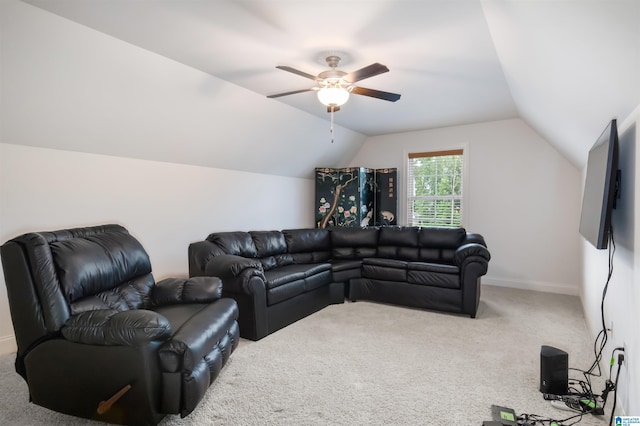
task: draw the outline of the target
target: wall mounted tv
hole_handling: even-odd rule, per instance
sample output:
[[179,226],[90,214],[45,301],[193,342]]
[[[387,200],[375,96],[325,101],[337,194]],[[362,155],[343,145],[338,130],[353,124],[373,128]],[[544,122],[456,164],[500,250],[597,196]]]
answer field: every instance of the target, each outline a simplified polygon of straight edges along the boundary
[[612,211],[615,207],[615,203],[618,196],[619,177],[620,173],[618,169],[618,143],[617,124],[614,118],[608,125],[589,151],[581,213],[580,232],[588,241],[598,249],[607,249],[611,228]]

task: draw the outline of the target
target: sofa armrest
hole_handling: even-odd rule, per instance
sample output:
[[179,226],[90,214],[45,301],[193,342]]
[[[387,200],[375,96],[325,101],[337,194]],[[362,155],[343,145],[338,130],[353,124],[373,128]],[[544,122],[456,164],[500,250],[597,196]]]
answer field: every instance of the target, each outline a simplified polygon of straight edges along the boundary
[[214,256],[207,264],[205,268],[206,275],[218,277],[222,280],[225,292],[249,294],[253,294],[257,288],[252,284],[253,278],[258,278],[264,282],[265,280],[264,271],[261,262],[256,259],[247,258],[235,255],[227,255]]
[[185,303],[209,303],[222,298],[222,281],[217,277],[193,277],[188,279],[169,278],[159,281],[154,287],[151,293],[151,303],[155,306],[161,306]]
[[471,243],[476,243],[481,245],[485,247],[487,246],[483,236],[481,234],[475,233],[467,232],[465,237],[463,241],[462,240],[461,245],[463,245]]
[[199,276],[204,276],[205,274],[204,270],[207,263],[216,256],[226,254],[218,246],[206,240],[192,243],[188,246],[188,259],[189,275],[190,277]]
[[476,243],[469,243],[461,246],[457,249],[454,255],[454,260],[457,266],[461,268],[467,263],[471,261],[479,262],[487,265],[491,257],[489,252],[487,248],[483,245]]
[[163,316],[155,312],[147,310],[137,310],[119,311],[106,309],[104,310],[86,311],[70,317],[61,330],[63,336],[68,340],[79,343],[95,345],[111,346],[115,345],[134,346],[153,341],[162,341],[171,337],[172,331],[169,321]]
[[478,310],[480,298],[480,277],[486,274],[488,270],[488,264],[491,256],[485,245],[473,242],[461,245],[454,254],[454,260],[460,269],[461,278],[462,300],[462,313],[468,314],[471,318],[475,318]]

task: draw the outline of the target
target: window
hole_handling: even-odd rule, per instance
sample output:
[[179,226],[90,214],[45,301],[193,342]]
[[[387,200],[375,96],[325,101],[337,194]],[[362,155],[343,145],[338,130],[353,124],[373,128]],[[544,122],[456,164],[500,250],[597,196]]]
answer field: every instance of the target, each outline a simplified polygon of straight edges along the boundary
[[462,203],[463,150],[456,150],[416,153],[408,153],[407,176],[407,210],[408,214],[407,221],[409,226],[461,227]]

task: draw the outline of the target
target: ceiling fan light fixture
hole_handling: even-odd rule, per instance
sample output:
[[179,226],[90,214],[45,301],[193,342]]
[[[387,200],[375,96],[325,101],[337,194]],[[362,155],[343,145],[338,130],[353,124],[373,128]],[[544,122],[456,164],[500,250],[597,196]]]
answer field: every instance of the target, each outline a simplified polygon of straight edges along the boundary
[[274,98],[303,92],[316,91],[318,100],[327,107],[327,111],[332,113],[339,110],[341,106],[347,102],[351,92],[356,94],[384,100],[394,102],[400,99],[400,94],[387,92],[355,86],[354,83],[389,71],[388,67],[379,63],[374,63],[349,73],[336,69],[340,61],[340,57],[334,54],[330,54],[325,59],[330,69],[322,72],[315,76],[306,72],[287,66],[276,66],[276,68],[293,73],[308,79],[312,80],[316,83],[315,87],[300,90],[296,90],[267,96],[269,98]]
[[325,87],[317,90],[317,96],[320,102],[326,106],[339,106],[344,105],[348,101],[349,97],[349,92],[347,89],[340,87]]

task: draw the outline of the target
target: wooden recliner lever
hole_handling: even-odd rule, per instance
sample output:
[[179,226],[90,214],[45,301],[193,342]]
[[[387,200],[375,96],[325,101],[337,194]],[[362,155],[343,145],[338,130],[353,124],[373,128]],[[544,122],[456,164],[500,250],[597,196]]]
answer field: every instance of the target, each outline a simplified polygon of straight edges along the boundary
[[98,414],[101,415],[109,411],[112,407],[125,393],[131,389],[131,385],[129,384],[121,389],[106,401],[102,401],[98,404],[97,411]]

